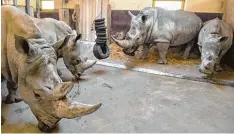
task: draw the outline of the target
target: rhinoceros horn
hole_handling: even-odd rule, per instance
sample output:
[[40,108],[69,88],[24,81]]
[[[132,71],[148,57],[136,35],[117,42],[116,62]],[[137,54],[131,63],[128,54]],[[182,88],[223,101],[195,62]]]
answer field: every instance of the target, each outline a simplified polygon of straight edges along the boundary
[[53,92],[53,98],[54,96],[57,100],[58,99],[55,104],[55,116],[59,118],[67,118],[69,119],[83,116],[89,114],[90,114],[96,111],[102,105],[101,103],[93,105],[85,104],[80,103],[75,101],[72,101],[66,98],[66,94],[70,92],[73,86],[73,83],[71,82],[64,82],[59,84],[58,85]]
[[132,40],[121,40],[115,39],[112,35],[111,37],[116,44],[121,47],[125,49],[132,47],[134,44],[130,41]]
[[133,14],[129,11],[128,10],[128,14],[132,17],[130,18],[134,18],[136,16]]

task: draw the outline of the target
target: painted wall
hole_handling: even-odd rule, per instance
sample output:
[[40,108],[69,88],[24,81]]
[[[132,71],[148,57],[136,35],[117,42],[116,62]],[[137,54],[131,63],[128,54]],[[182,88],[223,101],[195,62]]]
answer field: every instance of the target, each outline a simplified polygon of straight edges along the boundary
[[146,7],[151,7],[152,5],[152,0],[110,0],[112,10],[140,10]]
[[226,0],[186,0],[185,5],[185,9],[186,11],[199,12],[214,13],[222,13],[224,9],[224,1]]

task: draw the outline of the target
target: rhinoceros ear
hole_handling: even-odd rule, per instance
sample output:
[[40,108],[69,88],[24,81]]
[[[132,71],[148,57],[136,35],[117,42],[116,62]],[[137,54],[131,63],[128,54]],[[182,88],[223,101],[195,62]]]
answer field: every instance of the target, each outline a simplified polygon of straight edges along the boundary
[[74,42],[75,42],[80,39],[82,38],[82,34],[78,33],[77,34],[77,35],[75,39],[74,38]]
[[18,52],[22,54],[25,54],[31,57],[35,55],[36,55],[37,51],[37,49],[30,45],[30,44],[27,39],[21,36],[14,35],[15,37],[15,47]]
[[132,17],[130,18],[134,18],[136,16],[134,15],[129,11],[128,10],[128,14]]
[[58,41],[54,44],[52,45],[53,47],[56,51],[67,45],[69,42],[69,38],[70,40],[71,35],[67,35],[66,37]]
[[229,37],[222,36],[218,38],[220,42],[224,42],[228,40]]

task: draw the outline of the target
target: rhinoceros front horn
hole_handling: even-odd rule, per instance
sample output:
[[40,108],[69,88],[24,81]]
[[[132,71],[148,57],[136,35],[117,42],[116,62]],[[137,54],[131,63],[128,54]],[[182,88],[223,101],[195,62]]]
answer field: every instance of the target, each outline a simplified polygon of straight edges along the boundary
[[70,119],[83,116],[90,114],[94,112],[98,109],[99,109],[102,104],[103,103],[95,104],[96,105],[83,104],[75,101],[71,101],[65,98],[65,99],[60,100],[57,105],[58,107],[56,109],[55,113],[58,118],[65,118]]
[[129,48],[133,46],[133,43],[130,42],[130,40],[121,40],[115,39],[112,35],[111,37],[116,44],[121,47],[125,49]]

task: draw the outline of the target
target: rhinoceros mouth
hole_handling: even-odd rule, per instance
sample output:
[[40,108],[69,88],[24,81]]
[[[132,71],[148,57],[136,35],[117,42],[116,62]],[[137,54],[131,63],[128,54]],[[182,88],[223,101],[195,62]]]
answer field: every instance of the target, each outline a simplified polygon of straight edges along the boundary
[[206,69],[202,67],[200,67],[199,70],[199,72],[209,75],[212,75],[213,73],[213,71],[211,70]]
[[53,132],[52,131],[56,126],[56,124],[55,124],[52,126],[50,126],[46,124],[45,123],[40,121],[38,124],[38,129],[39,127],[40,131],[47,133]]

